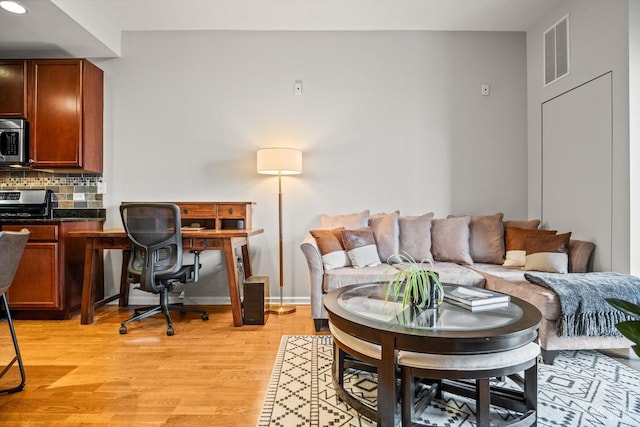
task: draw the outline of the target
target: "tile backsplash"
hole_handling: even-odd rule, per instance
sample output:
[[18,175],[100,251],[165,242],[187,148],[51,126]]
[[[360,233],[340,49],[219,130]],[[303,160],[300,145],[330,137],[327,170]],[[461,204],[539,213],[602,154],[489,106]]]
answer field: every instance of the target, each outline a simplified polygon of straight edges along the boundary
[[[53,191],[52,207],[62,209],[103,209],[103,194],[98,193],[98,184],[103,182],[102,176],[94,174],[54,173],[20,169],[0,171],[0,190],[27,189],[49,189]],[[73,194],[80,195],[75,198],[85,200],[74,200]]]

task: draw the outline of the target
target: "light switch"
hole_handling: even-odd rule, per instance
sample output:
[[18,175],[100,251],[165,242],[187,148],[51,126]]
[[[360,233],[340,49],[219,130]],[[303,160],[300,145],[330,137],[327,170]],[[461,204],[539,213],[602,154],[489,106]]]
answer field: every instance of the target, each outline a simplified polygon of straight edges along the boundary
[[297,95],[302,95],[303,91],[302,86],[302,82],[301,80],[297,80],[294,85],[294,94]]

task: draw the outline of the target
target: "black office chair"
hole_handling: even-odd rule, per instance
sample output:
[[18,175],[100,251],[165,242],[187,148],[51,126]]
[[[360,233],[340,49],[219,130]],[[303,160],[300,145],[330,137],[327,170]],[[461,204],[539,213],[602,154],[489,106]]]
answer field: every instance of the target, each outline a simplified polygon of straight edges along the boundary
[[132,245],[131,256],[128,268],[128,279],[130,283],[139,283],[139,289],[156,294],[160,294],[160,305],[136,309],[132,317],[122,322],[119,332],[126,335],[128,323],[146,318],[161,312],[165,315],[168,324],[167,335],[175,335],[169,310],[201,313],[202,320],[208,320],[208,315],[205,310],[167,303],[169,294],[173,289],[175,283],[186,283],[198,281],[199,251],[194,251],[194,265],[183,265],[183,249],[181,231],[181,220],[179,207],[174,204],[152,203],[127,203],[120,206],[121,216],[126,233]]
[[0,378],[10,371],[11,368],[17,361],[19,369],[21,382],[16,386],[0,390],[0,394],[14,393],[20,391],[24,388],[26,378],[22,359],[19,348],[15,331],[6,296],[6,293],[9,289],[12,283],[23,254],[25,246],[30,234],[28,230],[24,229],[19,232],[4,231],[0,233],[0,300],[4,308],[4,314],[0,318],[7,321],[12,339],[15,352],[15,356],[0,372]]

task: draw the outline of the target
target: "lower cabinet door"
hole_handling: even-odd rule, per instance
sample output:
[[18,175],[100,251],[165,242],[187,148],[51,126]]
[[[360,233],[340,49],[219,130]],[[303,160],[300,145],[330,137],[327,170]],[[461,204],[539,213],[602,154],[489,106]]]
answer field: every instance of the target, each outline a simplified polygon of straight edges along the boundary
[[13,282],[7,294],[10,309],[23,309],[34,308],[47,309],[60,309],[62,301],[61,288],[56,287],[58,272],[58,244],[54,242],[36,242],[27,244]]

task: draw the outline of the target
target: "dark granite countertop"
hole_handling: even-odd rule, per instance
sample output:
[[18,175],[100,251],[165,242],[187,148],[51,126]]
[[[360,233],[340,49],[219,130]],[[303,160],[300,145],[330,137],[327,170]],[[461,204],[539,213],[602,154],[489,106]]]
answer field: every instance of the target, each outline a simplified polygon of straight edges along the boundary
[[106,209],[53,209],[53,218],[47,219],[20,218],[18,217],[6,218],[0,219],[0,224],[5,223],[41,223],[45,224],[50,223],[71,222],[94,221],[106,221]]
[[68,220],[106,220],[106,209],[53,209],[53,219]]

